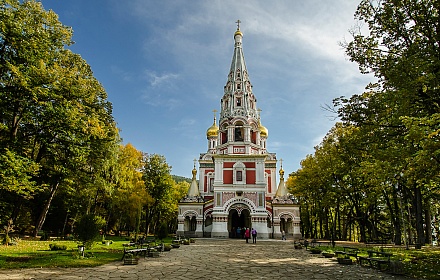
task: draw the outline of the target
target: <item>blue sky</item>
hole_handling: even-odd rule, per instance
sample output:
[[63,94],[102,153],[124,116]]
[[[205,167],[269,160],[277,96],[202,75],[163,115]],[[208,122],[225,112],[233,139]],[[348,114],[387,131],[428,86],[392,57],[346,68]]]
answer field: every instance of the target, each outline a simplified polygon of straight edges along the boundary
[[240,28],[243,33],[243,48],[249,75],[261,114],[261,123],[270,130],[267,145],[268,152],[277,153],[278,159],[283,159],[283,168],[287,174],[300,168],[300,161],[312,153],[335,122],[335,116],[321,108],[337,97],[361,93],[372,78],[359,73],[357,65],[349,61],[338,43],[344,40],[351,40],[349,30],[356,24],[353,17],[358,1],[348,0],[329,1],[315,0],[242,1],[228,0],[163,0],[159,1],[147,0],[41,0],[45,9],[51,9],[57,13],[62,23],[73,28],[75,44],[69,48],[84,58],[92,68],[95,76],[103,85],[113,106],[113,115],[120,129],[124,144],[130,143],[143,152],[164,155],[172,168],[172,174],[190,177],[194,158],[207,151],[206,129],[212,125],[214,108],[218,111],[232,57],[237,18],[241,20]]

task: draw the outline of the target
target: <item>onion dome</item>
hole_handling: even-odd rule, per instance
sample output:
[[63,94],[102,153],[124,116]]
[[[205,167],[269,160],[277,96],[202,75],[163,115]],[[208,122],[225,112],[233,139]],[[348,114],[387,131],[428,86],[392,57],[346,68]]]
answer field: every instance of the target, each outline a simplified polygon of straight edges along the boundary
[[208,128],[208,129],[206,133],[207,138],[216,137],[218,136],[219,127],[217,126],[216,121],[216,117],[214,117],[214,122],[212,126]]
[[239,35],[243,37],[243,34],[238,28],[234,34],[234,39],[235,37],[235,36]]
[[260,136],[263,137],[267,138],[268,136],[268,129],[262,125],[260,121],[259,120],[259,124]]

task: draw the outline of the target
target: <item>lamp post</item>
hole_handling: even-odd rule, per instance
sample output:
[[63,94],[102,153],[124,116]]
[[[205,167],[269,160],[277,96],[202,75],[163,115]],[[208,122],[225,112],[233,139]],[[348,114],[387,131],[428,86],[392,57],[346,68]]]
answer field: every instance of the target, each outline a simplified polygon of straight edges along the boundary
[[80,253],[82,257],[84,257],[85,245],[78,245],[78,249],[79,255]]
[[201,197],[202,201],[203,201],[202,212],[202,236],[204,239],[205,235],[205,229],[204,231],[205,225],[205,211],[204,213],[205,202],[204,197]]
[[271,203],[271,207],[272,219],[271,224],[272,222],[272,239],[274,239],[274,218],[273,203],[273,197],[270,201]]

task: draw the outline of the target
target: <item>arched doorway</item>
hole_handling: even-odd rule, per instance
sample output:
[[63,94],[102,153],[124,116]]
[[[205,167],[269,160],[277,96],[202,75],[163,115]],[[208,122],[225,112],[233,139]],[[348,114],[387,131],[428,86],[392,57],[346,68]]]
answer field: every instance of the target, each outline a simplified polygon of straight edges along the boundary
[[184,226],[184,231],[187,232],[194,232],[196,229],[197,225],[197,221],[195,216],[187,216],[185,217]]
[[[243,234],[243,231],[240,229],[247,228],[251,228],[251,219],[250,212],[246,207],[245,209],[239,208],[233,208],[229,211],[228,220],[228,225],[229,237],[232,238],[241,238]],[[237,228],[240,228],[239,235],[237,229]]]
[[285,231],[285,235],[294,233],[293,232],[293,224],[292,217],[291,217],[287,215],[283,215],[280,219],[280,231]]

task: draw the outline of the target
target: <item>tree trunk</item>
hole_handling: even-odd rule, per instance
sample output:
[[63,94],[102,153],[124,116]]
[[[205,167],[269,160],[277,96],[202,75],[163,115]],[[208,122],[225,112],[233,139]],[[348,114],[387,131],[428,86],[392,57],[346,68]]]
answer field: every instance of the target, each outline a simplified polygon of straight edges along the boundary
[[69,208],[66,213],[65,220],[63,226],[62,233],[62,237],[66,236],[65,235],[65,230],[67,223],[69,215]]
[[425,241],[423,223],[424,223],[423,214],[422,197],[420,188],[416,186],[414,190],[415,198],[415,213],[416,223],[417,241],[415,241],[419,244],[425,244]]
[[[426,243],[428,244],[432,244],[432,230],[431,219],[432,221],[431,212],[429,208],[430,207],[426,207],[425,212],[425,219],[426,231],[425,229]],[[431,204],[429,204],[429,199],[426,199],[425,205],[427,206]]]
[[393,192],[393,205],[394,211],[393,211],[395,214],[393,219],[392,219],[394,222],[394,241],[395,245],[402,245],[402,221],[400,217],[399,219],[399,214],[397,213],[401,213],[401,210],[399,208],[397,193],[397,191]]
[[37,237],[38,233],[41,229],[44,223],[53,198],[54,197],[59,185],[59,180],[57,180],[55,184],[52,186],[51,191],[49,197],[46,202],[40,215],[35,228],[34,233],[34,237]]
[[[341,223],[340,210],[339,199],[337,200],[335,218],[337,221],[337,229],[338,229],[336,237],[337,240],[342,240],[341,231]],[[336,224],[335,226],[335,234],[336,232]]]

